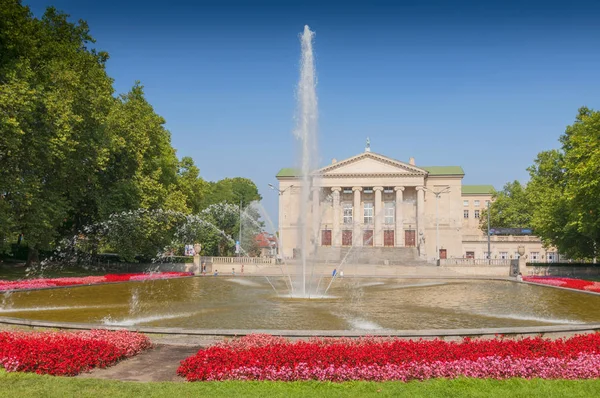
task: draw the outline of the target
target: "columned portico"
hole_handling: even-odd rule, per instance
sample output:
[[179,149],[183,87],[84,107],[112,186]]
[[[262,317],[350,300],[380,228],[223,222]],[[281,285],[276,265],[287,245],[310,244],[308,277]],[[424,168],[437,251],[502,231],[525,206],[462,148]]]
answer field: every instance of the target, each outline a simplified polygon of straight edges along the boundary
[[278,176],[281,191],[289,190],[290,195],[280,195],[280,238],[285,246],[283,252],[289,255],[302,252],[301,232],[297,221],[301,211],[308,211],[306,218],[311,228],[309,239],[317,246],[314,254],[328,260],[349,252],[342,247],[357,246],[362,247],[361,252],[389,253],[391,261],[395,261],[392,253],[413,253],[416,257],[417,248],[421,259],[435,259],[435,237],[425,236],[435,230],[435,202],[425,202],[425,189],[430,188],[451,186],[449,195],[444,196],[439,208],[449,214],[441,225],[440,245],[451,256],[460,251],[460,233],[444,233],[463,223],[460,198],[460,185],[463,174],[446,174],[446,168],[423,168],[415,166],[414,161],[402,162],[371,152],[366,152],[339,162],[335,161],[311,174],[313,188],[308,210],[303,207],[300,188],[305,180],[293,169],[283,169]]
[[353,236],[352,238],[353,246],[361,246],[363,245],[361,229],[362,220],[361,219],[361,197],[362,187],[352,187],[353,195]]
[[403,213],[403,193],[405,188],[403,186],[399,186],[394,188],[396,197],[395,204],[395,247],[404,247],[405,245]]
[[342,188],[340,187],[332,187],[333,210],[332,221],[332,225],[333,245],[337,247],[341,246],[342,242],[341,238],[340,221],[341,212],[340,205],[340,195]]

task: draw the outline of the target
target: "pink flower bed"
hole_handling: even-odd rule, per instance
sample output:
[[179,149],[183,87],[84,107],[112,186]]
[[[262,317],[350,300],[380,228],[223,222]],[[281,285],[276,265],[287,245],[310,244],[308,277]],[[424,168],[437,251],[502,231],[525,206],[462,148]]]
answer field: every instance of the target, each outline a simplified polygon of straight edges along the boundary
[[466,338],[460,342],[448,342],[440,340],[428,340],[410,341],[391,338],[331,339],[314,339],[307,341],[290,342],[281,338],[265,335],[252,335],[201,350],[181,363],[178,373],[189,381],[212,380],[277,380],[281,381],[310,380],[334,381],[365,380],[379,381],[390,380],[420,380],[442,377],[446,378],[469,377],[502,379],[514,377],[530,378],[565,379],[600,378],[600,334],[579,335],[568,339],[549,340],[540,338],[476,340]]
[[95,284],[111,282],[140,281],[146,280],[163,279],[178,277],[190,276],[194,273],[186,272],[161,272],[159,273],[118,274],[109,274],[102,276],[72,277],[56,278],[44,278],[24,280],[10,281],[0,280],[0,291],[34,289],[53,287],[79,285]]
[[524,277],[523,278],[524,281],[568,288],[580,290],[583,290],[600,293],[600,283],[586,280],[572,278],[558,277],[532,276]]
[[78,332],[0,332],[0,365],[8,372],[22,371],[43,374],[73,376],[97,367],[102,368],[107,367],[122,359],[133,356],[153,345],[146,336],[134,332],[122,331],[91,330]]

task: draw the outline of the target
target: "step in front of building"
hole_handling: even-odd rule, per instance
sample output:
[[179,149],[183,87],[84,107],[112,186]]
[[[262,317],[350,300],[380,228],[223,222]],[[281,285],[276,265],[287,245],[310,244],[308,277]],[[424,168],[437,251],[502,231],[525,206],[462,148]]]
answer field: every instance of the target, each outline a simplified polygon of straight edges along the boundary
[[397,265],[426,265],[427,263],[419,259],[417,249],[413,247],[319,247],[316,252],[311,258],[318,262],[341,262],[351,264]]

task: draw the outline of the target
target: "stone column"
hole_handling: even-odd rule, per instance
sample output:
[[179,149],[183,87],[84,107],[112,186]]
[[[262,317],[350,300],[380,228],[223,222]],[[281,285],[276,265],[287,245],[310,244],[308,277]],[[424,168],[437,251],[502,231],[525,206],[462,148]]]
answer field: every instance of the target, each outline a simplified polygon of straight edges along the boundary
[[404,247],[405,245],[404,223],[403,218],[403,192],[405,188],[401,186],[402,187],[395,187],[396,196],[395,205],[395,247]]
[[320,188],[316,187],[312,187],[312,229],[313,245],[320,246],[320,226],[321,222],[320,205]]
[[421,259],[426,259],[425,246],[424,247],[425,233],[425,207],[424,209],[425,189],[421,186],[416,187],[417,193],[417,236],[416,236],[418,251],[419,249],[419,255]]
[[200,275],[202,270],[201,269],[201,258],[200,254],[202,246],[198,243],[196,243],[192,246],[194,247],[193,264],[193,271],[192,271],[188,269],[185,270],[189,272],[189,271],[194,272],[195,275]]
[[353,187],[352,189],[354,194],[353,213],[353,234],[352,238],[353,242],[353,246],[362,246],[362,239],[363,239],[361,231],[362,220],[361,207],[361,195],[362,187]]
[[374,246],[383,246],[383,233],[384,211],[382,197],[383,187],[374,187],[373,189],[375,193],[374,214]]
[[342,240],[341,239],[341,232],[340,228],[341,224],[340,220],[341,216],[340,201],[341,187],[332,187],[333,209],[333,217],[332,224],[333,222],[332,233],[332,246],[337,247],[341,247]]

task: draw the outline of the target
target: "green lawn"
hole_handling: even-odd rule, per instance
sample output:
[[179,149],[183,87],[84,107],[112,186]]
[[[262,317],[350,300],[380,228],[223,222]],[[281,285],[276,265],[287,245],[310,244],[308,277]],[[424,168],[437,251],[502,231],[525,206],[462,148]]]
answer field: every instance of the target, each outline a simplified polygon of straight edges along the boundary
[[45,376],[21,373],[7,373],[0,369],[0,396],[13,397],[95,397],[99,396],[122,397],[142,396],[147,397],[190,397],[194,396],[221,397],[296,397],[396,397],[400,396],[415,397],[450,397],[454,396],[467,397],[591,397],[600,395],[600,380],[567,381],[563,380],[538,380],[511,379],[505,381],[470,379],[445,380],[441,379],[422,382],[385,382],[381,383],[365,382],[332,383],[326,382],[207,382],[183,383],[168,382],[160,383],[141,383]]

